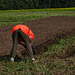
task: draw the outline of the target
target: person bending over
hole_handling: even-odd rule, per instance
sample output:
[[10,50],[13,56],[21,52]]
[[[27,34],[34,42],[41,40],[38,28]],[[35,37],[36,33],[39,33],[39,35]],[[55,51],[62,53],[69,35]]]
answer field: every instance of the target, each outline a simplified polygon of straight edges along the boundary
[[[23,41],[25,43],[24,47],[27,49],[33,63],[35,60],[34,56],[35,52],[32,45],[32,42],[34,38],[34,35],[32,31],[25,25],[18,24],[20,25],[16,25],[12,30],[12,34],[13,44],[11,52],[11,60],[10,58],[11,62],[14,62],[14,59],[16,55],[16,51],[17,47],[18,44],[22,44]],[[33,55],[33,53],[34,53],[34,54]]]

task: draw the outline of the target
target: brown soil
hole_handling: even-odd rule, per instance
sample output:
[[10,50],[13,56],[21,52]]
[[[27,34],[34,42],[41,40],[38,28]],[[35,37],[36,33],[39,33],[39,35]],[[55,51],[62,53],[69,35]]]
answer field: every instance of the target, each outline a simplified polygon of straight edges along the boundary
[[[29,22],[24,25],[26,25],[32,30],[35,36],[34,42],[33,45],[35,46],[36,54],[39,54],[46,51],[49,44],[50,45],[51,45],[55,43],[58,43],[58,40],[61,38],[66,38],[70,36],[75,35],[75,17],[69,16],[56,16],[58,17],[52,16],[54,17],[50,17],[43,19],[41,19]],[[9,55],[12,47],[12,37],[11,32],[12,34],[12,28],[16,25],[9,25],[11,26],[7,25],[9,26],[0,27],[0,56],[5,55]],[[17,51],[17,52],[24,55],[26,54],[26,50],[23,46],[19,45],[18,44]]]

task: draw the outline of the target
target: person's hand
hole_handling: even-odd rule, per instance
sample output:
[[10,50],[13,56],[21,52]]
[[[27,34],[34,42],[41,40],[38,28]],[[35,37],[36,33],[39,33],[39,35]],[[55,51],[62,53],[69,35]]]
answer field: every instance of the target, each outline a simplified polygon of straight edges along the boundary
[[39,61],[36,60],[34,61],[31,62],[33,63],[37,63]]

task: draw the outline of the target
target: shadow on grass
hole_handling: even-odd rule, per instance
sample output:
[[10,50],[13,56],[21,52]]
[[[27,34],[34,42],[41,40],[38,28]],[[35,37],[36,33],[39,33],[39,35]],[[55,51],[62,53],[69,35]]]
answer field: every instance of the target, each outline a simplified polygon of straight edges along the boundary
[[[10,62],[10,55],[0,55],[0,61],[5,61]],[[16,55],[15,60],[17,62],[18,62],[22,59],[21,58],[17,56],[19,55]]]

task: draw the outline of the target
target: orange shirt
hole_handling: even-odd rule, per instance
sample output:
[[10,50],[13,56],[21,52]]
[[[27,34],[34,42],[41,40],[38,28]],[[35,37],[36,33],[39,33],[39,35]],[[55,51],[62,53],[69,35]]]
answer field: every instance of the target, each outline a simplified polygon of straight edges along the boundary
[[32,41],[34,39],[34,35],[32,31],[25,25],[19,25],[21,24],[17,25],[13,28],[12,33],[12,35],[14,31],[19,29],[19,28],[26,34],[32,38]]

